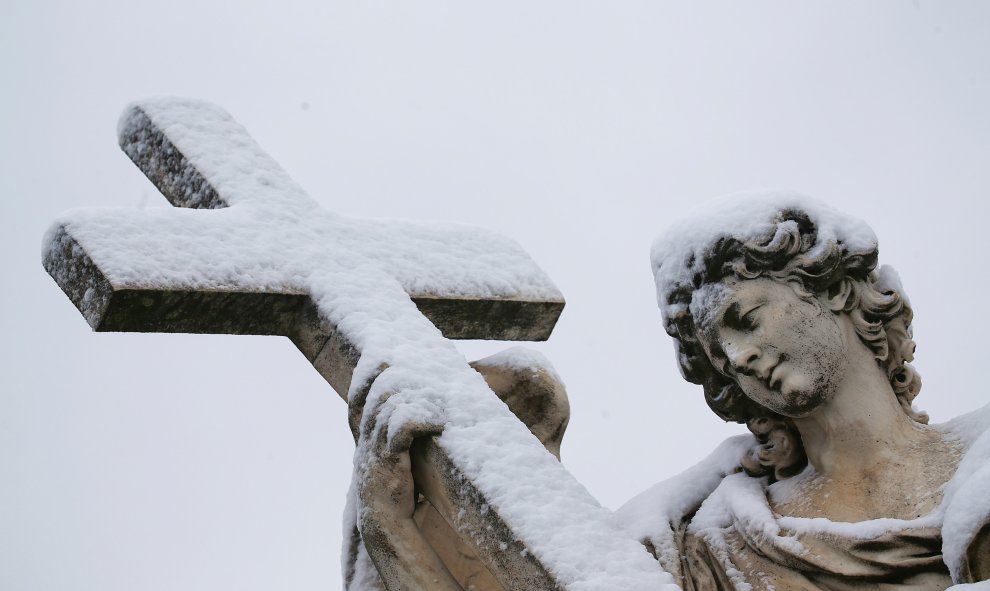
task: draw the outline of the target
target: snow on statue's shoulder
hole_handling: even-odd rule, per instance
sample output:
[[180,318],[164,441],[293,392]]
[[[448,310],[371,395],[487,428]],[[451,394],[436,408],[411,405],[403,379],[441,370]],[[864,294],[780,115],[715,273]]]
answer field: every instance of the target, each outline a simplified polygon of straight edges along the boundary
[[967,550],[982,528],[990,522],[990,496],[986,495],[990,487],[990,404],[982,408],[951,420],[937,427],[960,442],[966,451],[953,478],[946,484],[942,506],[944,513],[942,527],[944,559],[954,577],[958,576],[963,567]]
[[650,543],[664,564],[676,564],[679,560],[679,544],[674,530],[684,520],[690,517],[713,492],[726,476],[738,470],[741,458],[753,446],[753,438],[749,435],[738,435],[725,440],[703,460],[681,473],[654,485],[630,500],[614,513],[614,521],[634,539]]

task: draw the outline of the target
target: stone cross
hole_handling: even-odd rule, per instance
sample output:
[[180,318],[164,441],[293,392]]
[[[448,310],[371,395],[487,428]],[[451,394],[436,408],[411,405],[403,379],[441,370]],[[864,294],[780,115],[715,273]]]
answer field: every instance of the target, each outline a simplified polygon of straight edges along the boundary
[[[123,150],[175,207],[214,210],[208,214],[174,211],[107,212],[58,224],[43,263],[95,331],[109,331],[287,335],[345,401],[356,350],[327,318],[319,318],[307,279],[297,275],[329,260],[380,267],[393,275],[422,313],[449,339],[546,340],[565,304],[559,292],[521,249],[500,236],[473,228],[394,222],[379,224],[365,220],[346,220],[322,211],[223,109],[198,101],[147,101],[130,107],[121,118],[118,137]],[[506,285],[504,269],[512,269],[518,285]],[[335,241],[330,244],[312,244],[328,235]]]
[[[462,226],[343,218],[319,208],[223,109],[207,103],[176,98],[136,102],[122,115],[117,133],[123,150],[177,209],[111,210],[75,210],[55,222],[46,239],[42,263],[95,331],[118,331],[285,335],[292,341],[344,400],[359,394],[383,367],[403,361],[388,351],[433,343],[442,337],[468,339],[542,340],[548,337],[564,305],[560,292],[517,245],[496,234]],[[522,531],[500,513],[511,508],[512,501],[496,502],[467,475],[473,469],[442,445],[431,445],[419,456],[437,477],[425,492],[455,530],[476,549],[505,588],[555,589],[568,587],[552,563],[557,549],[544,532]],[[604,519],[597,505],[562,468],[550,466],[550,503],[562,505],[592,521]],[[616,548],[593,547],[581,551],[605,561]],[[522,438],[517,443],[547,455],[537,441]]]

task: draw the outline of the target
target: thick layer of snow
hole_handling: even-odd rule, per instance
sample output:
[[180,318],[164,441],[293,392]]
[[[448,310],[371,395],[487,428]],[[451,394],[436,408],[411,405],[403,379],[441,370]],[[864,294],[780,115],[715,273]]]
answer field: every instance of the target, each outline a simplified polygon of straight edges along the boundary
[[955,476],[946,486],[943,504],[944,514],[942,520],[943,556],[955,581],[963,565],[965,551],[982,526],[990,523],[990,497],[987,493],[990,489],[990,414],[990,405],[982,409],[955,419],[941,426],[947,433],[958,438],[968,451],[960,463]]
[[[314,282],[313,270],[330,268],[379,269],[399,281],[409,294],[537,300],[562,300],[559,290],[519,246],[503,236],[478,228],[454,224],[345,218],[319,208],[227,113],[212,104],[180,99],[153,99],[137,104],[232,207],[216,210],[158,209],[88,209],[69,211],[56,220],[42,247],[51,247],[51,235],[61,224],[81,244],[115,287],[149,287],[308,291]],[[119,127],[124,130],[137,111],[128,108]]]
[[[298,213],[318,208],[317,203],[306,195],[304,191],[253,139],[225,110],[209,103],[173,98],[144,99],[126,108],[118,122],[118,136],[122,137],[140,118],[137,109],[144,112],[188,160],[195,163],[196,169],[223,198],[227,205],[254,204],[282,212],[292,211]],[[135,146],[140,151],[148,146]]]
[[[517,245],[491,233],[459,226],[345,219],[318,209],[229,116],[210,104],[172,99],[141,103],[141,107],[204,172],[231,207],[218,210],[80,210],[67,213],[54,226],[64,226],[116,286],[174,289],[227,289],[296,291],[310,294],[323,316],[337,326],[362,353],[351,387],[366,383],[384,364],[389,367],[373,381],[366,408],[375,408],[386,394],[394,393],[381,407],[377,428],[394,434],[411,421],[434,423],[445,428],[439,442],[461,470],[568,590],[659,590],[672,581],[634,540],[623,534],[606,511],[543,447],[490,391],[479,374],[470,369],[463,357],[418,310],[407,293],[528,299],[559,299],[561,294]],[[372,459],[367,442],[375,436],[367,432],[356,453],[356,474],[360,475]]]

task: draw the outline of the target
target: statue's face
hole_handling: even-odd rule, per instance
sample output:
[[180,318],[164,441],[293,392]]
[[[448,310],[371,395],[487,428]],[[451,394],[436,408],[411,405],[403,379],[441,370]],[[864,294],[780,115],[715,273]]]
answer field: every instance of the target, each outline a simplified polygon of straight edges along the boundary
[[737,383],[744,393],[755,402],[782,415],[794,418],[808,415],[832,398],[848,367],[847,350],[840,323],[843,318],[830,311],[824,302],[799,296],[790,285],[768,279],[749,280],[726,280],[710,298],[710,312],[703,315],[700,335],[702,344],[713,363]]

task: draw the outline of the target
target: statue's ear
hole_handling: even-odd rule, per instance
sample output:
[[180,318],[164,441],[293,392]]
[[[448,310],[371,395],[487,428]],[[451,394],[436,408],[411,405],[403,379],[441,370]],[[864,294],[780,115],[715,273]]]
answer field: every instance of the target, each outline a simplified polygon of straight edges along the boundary
[[848,277],[844,277],[830,285],[826,292],[826,301],[829,308],[834,312],[846,311],[847,304],[849,303],[852,290],[852,284]]

